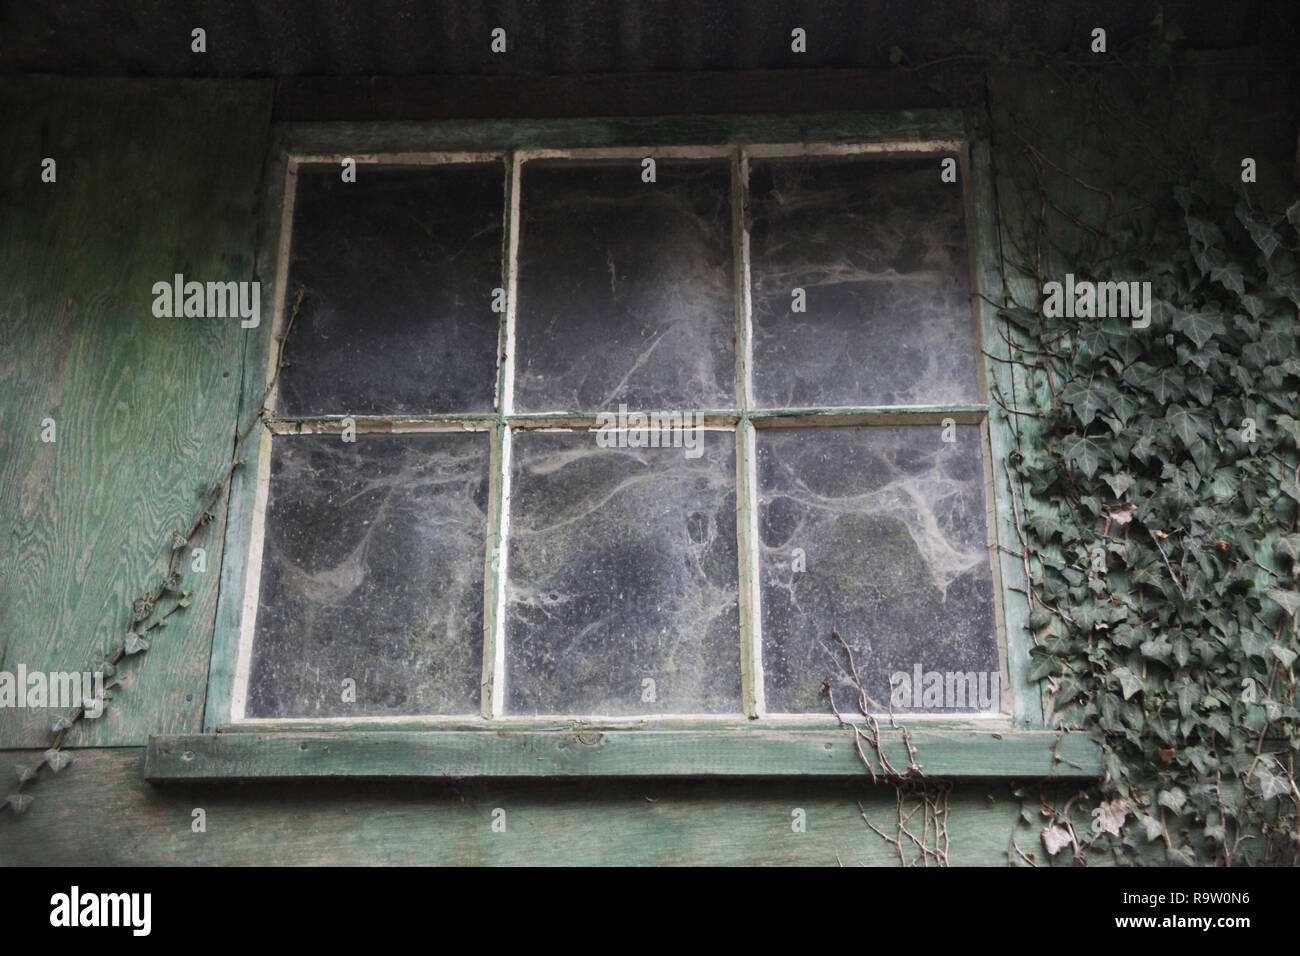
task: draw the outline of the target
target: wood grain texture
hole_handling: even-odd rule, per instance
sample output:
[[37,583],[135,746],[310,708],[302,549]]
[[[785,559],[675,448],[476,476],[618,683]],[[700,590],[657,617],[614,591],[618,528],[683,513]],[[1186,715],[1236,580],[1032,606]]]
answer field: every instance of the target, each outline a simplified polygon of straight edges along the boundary
[[[142,749],[82,750],[55,783],[32,789],[36,800],[22,817],[0,814],[0,865],[838,865],[897,865],[896,851],[868,829],[859,814],[859,800],[873,824],[892,834],[896,814],[895,791],[860,780],[514,780],[223,784],[193,783],[152,786],[141,780]],[[1003,865],[1020,806],[1005,783],[958,785],[949,800],[952,865]],[[31,761],[33,754],[0,753],[0,776],[11,777],[19,758]],[[1030,853],[1037,849],[1037,833],[1021,825],[1017,839]],[[192,810],[206,811],[206,833],[191,832]],[[793,809],[805,810],[807,832],[792,832]],[[491,831],[492,812],[505,810],[506,832]]]
[[[634,776],[722,777],[727,776],[867,776],[850,732],[787,730],[690,731],[604,731],[592,728],[563,732],[491,731],[435,732],[241,733],[150,737],[143,775],[153,781],[318,777],[411,778],[465,777]],[[1026,777],[1098,778],[1102,770],[1100,748],[1085,736],[1035,732],[944,731],[913,728],[911,737],[917,761],[928,776],[949,778]],[[907,751],[901,732],[882,727],[881,743],[895,766],[907,765]]]
[[[252,279],[254,205],[270,112],[269,82],[81,82],[39,77],[10,81],[0,93],[0,113],[8,115],[0,244],[6,251],[0,270],[0,670],[79,670],[128,629],[131,599],[157,584],[165,563],[169,533],[186,528],[230,452],[240,378],[243,332],[237,319],[154,318],[152,285],[179,273],[198,281]],[[201,722],[223,530],[219,520],[194,541],[207,549],[207,572],[185,574],[195,598],[188,612],[175,616],[147,654],[123,668],[125,685],[98,721],[86,721],[68,738],[71,745],[140,744],[149,732],[197,730]],[[13,709],[0,712],[0,747],[47,745],[51,710]],[[48,155],[57,160],[57,183],[40,182],[41,160]],[[39,442],[41,419],[57,421],[57,442]]]

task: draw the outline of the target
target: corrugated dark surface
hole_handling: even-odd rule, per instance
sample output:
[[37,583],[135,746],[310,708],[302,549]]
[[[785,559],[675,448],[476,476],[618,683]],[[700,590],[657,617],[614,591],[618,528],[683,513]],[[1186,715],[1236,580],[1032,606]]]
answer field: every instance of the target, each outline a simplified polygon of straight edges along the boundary
[[[942,48],[959,31],[976,28],[996,36],[1021,31],[1046,47],[1085,49],[1091,28],[1104,26],[1113,45],[1146,29],[1160,5],[1167,19],[1179,22],[1193,47],[1219,50],[1296,37],[1300,6],[1295,0],[1086,0],[1073,3],[1038,0],[440,0],[106,0],[94,3],[71,0],[0,0],[0,72],[183,76],[493,74],[555,74],[879,66],[895,43],[920,56]],[[497,56],[488,47],[494,27],[507,29],[510,50]],[[191,53],[189,32],[196,26],[207,30],[207,53]],[[791,53],[790,32],[796,26],[807,30],[808,53]]]

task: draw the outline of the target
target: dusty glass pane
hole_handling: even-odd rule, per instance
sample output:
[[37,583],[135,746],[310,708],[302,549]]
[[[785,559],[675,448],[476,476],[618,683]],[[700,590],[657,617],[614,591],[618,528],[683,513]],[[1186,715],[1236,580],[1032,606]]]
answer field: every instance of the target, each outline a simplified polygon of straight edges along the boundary
[[[830,636],[834,626],[853,649],[857,671],[880,710],[888,710],[894,675],[907,674],[907,683],[894,679],[896,712],[998,710],[998,660],[979,427],[955,426],[955,442],[943,443],[943,428],[935,426],[783,428],[758,430],[757,442],[763,651],[767,707],[774,712],[829,712],[827,698],[819,693],[824,679],[830,676],[840,711],[854,711],[856,697],[842,651]],[[953,675],[951,693],[925,697],[935,684],[930,674]],[[970,694],[967,674],[974,677],[976,693]],[[912,694],[918,667],[922,681]]]
[[653,713],[740,712],[740,676],[734,432],[703,432],[699,457],[689,457],[683,448],[600,448],[593,432],[514,434],[506,622],[506,713],[511,714],[594,714],[614,716]]
[[733,407],[735,390],[729,164],[723,161],[657,161],[655,183],[644,183],[639,159],[598,162],[526,163],[522,173],[516,350],[515,404],[519,411],[616,410],[620,402],[635,408],[674,410]]
[[286,308],[290,308],[300,285],[307,291],[285,352],[290,365],[282,371],[277,413],[282,416],[326,414],[422,414],[493,409],[499,314],[492,311],[493,289],[502,285],[501,255],[504,167],[498,163],[395,167],[358,164],[356,183],[343,183],[339,165],[300,167],[296,192]]
[[[961,185],[941,182],[939,156],[920,159],[813,158],[753,161],[750,176],[750,249],[753,290],[754,399],[762,407],[929,405],[977,401],[975,359]],[[804,311],[799,312],[795,289],[804,290]]]
[[[305,717],[478,713],[482,665],[483,593],[489,442],[487,433],[360,435],[351,444],[336,436],[285,436],[274,439],[261,583],[246,710],[249,717]],[[356,703],[342,702],[342,681],[355,680]]]

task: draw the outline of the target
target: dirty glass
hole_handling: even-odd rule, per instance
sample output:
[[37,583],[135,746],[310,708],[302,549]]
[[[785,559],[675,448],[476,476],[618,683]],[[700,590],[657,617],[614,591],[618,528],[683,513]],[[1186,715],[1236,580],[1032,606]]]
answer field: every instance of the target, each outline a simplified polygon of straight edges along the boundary
[[940,156],[920,158],[822,157],[752,161],[749,190],[755,399],[760,407],[936,405],[977,401],[975,358],[961,186],[941,182]]
[[499,314],[493,311],[493,289],[502,286],[501,249],[505,166],[497,163],[392,167],[358,164],[355,182],[344,182],[339,165],[305,165],[298,170],[285,309],[291,309],[300,287],[305,294],[284,355],[288,363],[280,378],[277,414],[283,417],[323,415],[410,415],[493,410]]
[[[489,453],[487,432],[405,435],[359,434],[352,443],[337,435],[294,435],[274,439],[260,589],[246,711],[248,717],[315,717],[466,713],[478,710],[482,661],[483,581]],[[343,701],[344,680],[354,681],[355,702]]]
[[725,161],[660,160],[655,167],[655,182],[643,182],[641,160],[527,162],[522,169],[514,402],[519,412],[608,410],[621,404],[644,409],[707,409],[733,407],[735,391],[734,322],[729,164]]
[[[999,710],[994,688],[998,662],[979,425],[760,429],[757,438],[763,663],[767,707],[774,712],[827,712],[822,683],[829,676],[840,711],[854,712],[857,693],[850,679],[846,656],[831,634],[834,628],[852,648],[856,668],[878,711],[888,709],[894,691],[905,684],[890,677],[907,674],[908,697],[895,699],[896,711]],[[929,673],[963,675],[953,686],[963,694],[924,699]],[[968,691],[967,673],[984,683],[986,707]],[[910,694],[918,669],[923,678],[916,694]]]
[[697,447],[598,447],[595,432],[525,432],[514,435],[505,629],[507,714],[595,714],[615,716],[651,713],[735,713],[741,711],[734,432],[702,431]]

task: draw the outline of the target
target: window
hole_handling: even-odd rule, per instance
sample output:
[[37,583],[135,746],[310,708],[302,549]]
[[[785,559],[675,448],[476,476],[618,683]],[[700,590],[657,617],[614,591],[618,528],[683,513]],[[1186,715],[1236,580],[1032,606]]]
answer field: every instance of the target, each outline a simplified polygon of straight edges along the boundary
[[[1002,712],[996,570],[990,555],[987,436],[970,281],[964,183],[941,180],[942,160],[964,158],[953,143],[840,144],[541,149],[366,156],[348,182],[336,157],[297,156],[289,164],[279,329],[302,289],[264,443],[231,712],[232,720],[784,717],[826,714],[825,677],[846,704],[855,696],[833,628],[846,638],[872,699],[899,712]],[[930,673],[956,674],[960,700],[921,684]]]
[[[914,751],[930,777],[1095,778],[1102,770],[1101,750],[1086,737],[1043,729],[1042,688],[1025,680],[1030,640],[1014,481],[1015,421],[985,404],[1017,388],[994,305],[1002,296],[988,144],[960,112],[919,110],[900,114],[279,125],[275,133],[258,270],[277,315],[247,332],[243,378],[245,416],[261,402],[299,281],[306,291],[255,467],[233,475],[203,734],[151,736],[143,767],[148,781],[321,777],[862,775],[862,760],[819,689],[829,676],[842,712],[853,711],[845,661],[827,639],[832,625],[854,646],[857,671],[882,709],[895,699],[900,726],[881,720],[881,742],[898,766]],[[1001,673],[1000,695],[976,679],[988,667]],[[342,183],[340,161],[358,159],[357,183]],[[941,180],[943,158],[957,158],[957,183]]]

